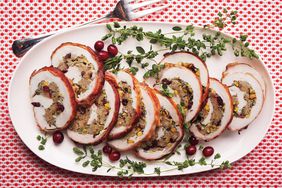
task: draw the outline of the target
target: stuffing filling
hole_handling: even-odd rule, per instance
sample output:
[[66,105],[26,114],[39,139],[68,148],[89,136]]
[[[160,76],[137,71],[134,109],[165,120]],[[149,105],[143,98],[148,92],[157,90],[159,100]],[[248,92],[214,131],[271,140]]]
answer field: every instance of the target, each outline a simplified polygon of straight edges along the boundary
[[197,67],[193,66],[195,65],[191,63],[180,63],[181,65],[189,69],[195,74],[196,74],[197,77],[200,77],[200,71]]
[[[105,123],[111,109],[110,105],[105,92],[103,89],[102,92],[94,103],[94,104],[97,108],[98,109],[86,108],[82,106],[78,107],[78,109],[77,114],[73,123],[70,127],[71,130],[79,133],[80,134],[90,134],[94,137],[100,134],[100,132],[104,130]],[[93,118],[91,118],[92,114],[90,113],[94,113],[97,115]],[[91,121],[89,120],[94,119]],[[94,112],[91,111],[94,110]]]
[[146,124],[146,115],[147,113],[143,102],[141,102],[141,113],[140,117],[138,121],[135,125],[133,129],[127,136],[127,142],[128,144],[132,144],[136,142],[133,140],[135,140],[139,137],[143,135]]
[[125,126],[130,126],[131,124],[132,119],[135,117],[136,113],[135,109],[133,107],[132,91],[130,85],[123,81],[122,81],[118,83],[119,87],[119,92],[121,103],[121,107],[122,111],[119,113],[118,118],[116,125],[116,127]]
[[[38,87],[35,92],[33,96],[33,97],[37,95],[41,95],[45,97],[47,97],[53,100],[53,102],[49,107],[45,109],[45,113],[44,116],[49,126],[55,126],[56,122],[56,117],[61,114],[64,110],[63,102],[64,98],[61,94],[58,87],[56,83],[52,82],[49,83],[49,82],[42,80],[38,85]],[[41,104],[38,102],[32,102],[32,105],[35,107],[41,107]]]
[[163,108],[161,108],[160,113],[160,120],[161,124],[158,128],[157,126],[155,133],[150,140],[142,143],[141,147],[145,150],[149,150],[152,152],[162,150],[167,147],[169,147],[173,145],[177,140],[179,136],[179,132],[177,130],[178,125],[176,123],[172,118],[168,111]]
[[240,91],[244,92],[244,99],[246,102],[246,104],[242,109],[240,113],[238,108],[239,102],[237,94],[232,96],[233,100],[234,114],[235,117],[244,118],[248,118],[250,115],[252,108],[256,103],[256,95],[255,91],[249,83],[244,81],[234,81],[232,86],[236,87],[240,89]]
[[185,82],[179,78],[174,78],[170,80],[169,80],[165,78],[165,79],[162,80],[162,86],[163,88],[167,88],[168,87],[172,89],[173,93],[171,96],[179,96],[180,100],[179,108],[181,109],[181,112],[184,116],[188,110],[191,109],[191,108],[193,104],[193,91],[189,83]]
[[205,135],[212,133],[216,131],[217,131],[221,124],[221,120],[223,116],[225,109],[225,104],[224,104],[222,99],[214,90],[210,89],[209,90],[209,99],[213,108],[213,110],[210,117],[209,123],[205,124],[203,123],[204,121],[207,117],[210,112],[210,105],[208,102],[205,106],[199,113],[199,114],[195,120],[194,122],[197,123],[197,127],[202,134]]
[[89,62],[85,56],[83,55],[72,57],[71,53],[70,53],[65,56],[64,56],[62,61],[60,63],[57,68],[61,70],[62,72],[67,73],[69,69],[69,68],[74,67],[78,69],[81,75],[81,79],[80,80],[75,82],[74,79],[69,79],[71,83],[75,93],[76,97],[77,97],[86,91],[87,91],[88,88],[90,84],[93,80],[92,75],[93,77],[94,68],[93,64]]

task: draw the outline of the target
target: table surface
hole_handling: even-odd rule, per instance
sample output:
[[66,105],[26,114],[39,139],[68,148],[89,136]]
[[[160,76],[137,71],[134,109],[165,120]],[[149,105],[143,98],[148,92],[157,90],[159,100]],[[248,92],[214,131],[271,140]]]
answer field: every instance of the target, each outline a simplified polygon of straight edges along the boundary
[[9,82],[16,67],[20,60],[14,56],[11,50],[11,45],[14,40],[27,36],[31,36],[69,26],[99,17],[110,11],[116,2],[112,0],[66,1],[68,0],[54,1],[31,0],[27,1],[5,0],[0,2],[0,85],[0,102],[0,130],[0,187],[46,187],[103,186],[120,187],[124,186],[145,187],[172,187],[193,186],[204,187],[230,186],[281,187],[282,181],[282,91],[282,23],[282,3],[278,0],[266,0],[262,1],[254,0],[176,0],[169,2],[170,6],[163,11],[138,19],[142,21],[179,22],[203,25],[209,23],[215,17],[217,12],[225,8],[238,10],[238,25],[224,31],[236,36],[240,33],[247,33],[250,37],[251,47],[259,53],[270,72],[276,91],[276,101],[275,114],[270,129],[261,143],[250,153],[234,164],[231,170],[216,170],[192,175],[169,177],[121,179],[117,178],[99,177],[74,173],[57,168],[45,162],[33,154],[21,141],[14,129],[9,116],[7,99]]

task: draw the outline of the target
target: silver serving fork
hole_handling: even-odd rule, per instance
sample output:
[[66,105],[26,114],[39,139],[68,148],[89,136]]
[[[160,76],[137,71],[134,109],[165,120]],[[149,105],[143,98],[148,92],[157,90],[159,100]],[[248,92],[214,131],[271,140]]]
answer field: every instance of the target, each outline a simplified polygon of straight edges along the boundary
[[27,38],[20,40],[15,40],[12,45],[12,49],[14,54],[18,57],[21,57],[36,44],[43,40],[44,39],[57,33],[69,30],[74,28],[78,28],[87,25],[111,18],[120,18],[118,19],[129,21],[152,13],[163,9],[167,7],[167,5],[165,5],[158,7],[148,9],[141,11],[134,11],[142,7],[150,5],[156,3],[164,1],[162,0],[147,0],[143,2],[139,3],[132,3],[136,0],[120,0],[116,5],[113,11],[100,18],[81,24],[73,26],[69,28],[64,29],[53,32],[48,33],[43,35],[32,38]]

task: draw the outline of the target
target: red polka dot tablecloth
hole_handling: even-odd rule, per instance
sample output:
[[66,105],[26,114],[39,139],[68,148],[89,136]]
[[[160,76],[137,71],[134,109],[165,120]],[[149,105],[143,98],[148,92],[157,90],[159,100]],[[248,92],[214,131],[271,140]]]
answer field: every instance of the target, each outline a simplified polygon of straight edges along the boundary
[[126,179],[103,177],[84,175],[63,170],[48,164],[33,154],[21,141],[14,129],[9,117],[7,100],[9,83],[13,72],[20,60],[14,56],[11,50],[11,45],[14,40],[27,36],[31,36],[50,31],[55,30],[100,17],[110,11],[117,1],[111,0],[90,0],[86,1],[80,0],[73,1],[61,0],[49,0],[11,1],[1,0],[0,5],[0,87],[0,99],[1,103],[0,114],[0,187],[73,187],[84,186],[92,187],[96,186],[103,187],[109,186],[114,187],[180,187],[184,186],[207,187],[238,187],[282,187],[282,181],[282,73],[282,4],[280,0],[216,0],[176,0],[169,2],[170,6],[165,10],[140,19],[144,21],[179,22],[190,23],[202,25],[209,23],[216,16],[217,12],[225,8],[238,10],[238,25],[224,31],[236,36],[240,33],[247,33],[253,48],[259,53],[270,72],[276,89],[276,101],[275,114],[269,131],[261,143],[250,153],[235,163],[231,170],[217,170],[186,176]]

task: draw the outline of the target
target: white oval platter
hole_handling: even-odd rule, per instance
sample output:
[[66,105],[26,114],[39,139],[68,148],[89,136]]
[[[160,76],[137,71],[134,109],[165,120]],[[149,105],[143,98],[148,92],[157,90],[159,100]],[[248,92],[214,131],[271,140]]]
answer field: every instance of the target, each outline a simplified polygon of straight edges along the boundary
[[[63,42],[78,42],[93,47],[94,43],[108,32],[104,24],[100,24],[72,30],[64,33],[60,33],[45,40],[34,47],[22,58],[15,71],[10,84],[8,99],[10,116],[15,129],[22,140],[29,149],[39,157],[49,163],[61,168],[72,171],[87,174],[106,176],[117,176],[117,170],[112,170],[107,172],[108,168],[102,167],[93,173],[91,168],[83,168],[80,163],[75,162],[76,155],[74,154],[72,148],[76,145],[66,135],[63,143],[59,145],[54,145],[52,139],[49,138],[43,151],[38,150],[39,143],[36,138],[37,134],[42,134],[37,127],[34,119],[29,97],[29,77],[34,70],[46,66],[50,65],[50,56],[53,50]],[[211,76],[220,79],[222,71],[224,71],[227,64],[237,61],[251,64],[258,70],[265,80],[266,84],[266,99],[262,111],[258,117],[248,128],[240,133],[227,131],[216,139],[210,142],[200,144],[213,146],[216,153],[221,153],[221,158],[215,163],[219,164],[223,161],[227,160],[234,162],[246,155],[254,149],[264,137],[270,126],[274,111],[274,93],[273,84],[266,67],[261,60],[250,60],[246,58],[238,58],[234,56],[231,47],[228,47],[223,56],[216,56],[208,58],[206,62]],[[151,174],[155,167],[159,167],[163,170],[169,170],[160,174],[162,176],[167,176],[188,174],[210,170],[219,167],[203,166],[197,165],[187,168],[182,171],[174,170],[170,170],[172,167],[163,163],[157,162],[146,162],[147,166],[144,173],[152,175],[134,174],[134,176],[157,176],[157,174]],[[164,33],[172,31],[172,27],[177,25],[185,27],[185,25],[169,23],[147,22],[132,22],[128,23],[121,23],[130,26],[135,25],[143,27],[145,31],[156,31],[161,28]],[[128,39],[123,45],[119,46],[119,50],[124,53],[131,49],[136,53],[135,46],[142,46],[145,50],[149,50],[150,44],[146,41],[138,42],[132,39]],[[187,158],[182,146],[180,150],[180,155],[175,154],[168,160],[173,161],[183,161]],[[204,31],[201,27],[195,27],[196,37],[201,36]],[[135,156],[129,153],[124,153],[122,157],[128,156],[132,160],[139,161]],[[137,74],[138,80],[142,79],[143,72],[139,71]],[[201,152],[197,152],[195,159],[201,158]],[[162,57],[162,53],[156,59],[158,62]],[[107,158],[103,156],[103,160],[110,163]],[[94,148],[102,149],[102,144]],[[213,33],[216,31],[208,31],[208,33]],[[119,165],[117,162],[112,165]]]

